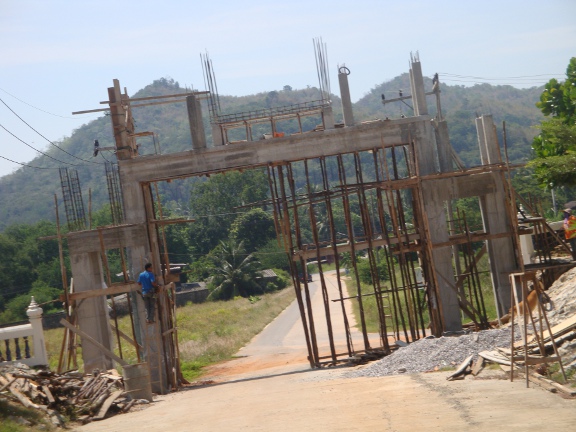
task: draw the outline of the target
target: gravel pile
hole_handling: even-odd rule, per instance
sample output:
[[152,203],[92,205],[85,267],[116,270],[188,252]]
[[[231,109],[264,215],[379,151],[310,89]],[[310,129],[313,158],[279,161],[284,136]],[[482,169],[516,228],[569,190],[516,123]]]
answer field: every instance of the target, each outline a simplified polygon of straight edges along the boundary
[[[372,377],[431,371],[436,368],[451,367],[457,366],[472,354],[475,361],[478,353],[487,350],[493,350],[497,347],[510,347],[511,331],[508,327],[501,329],[493,329],[464,335],[424,339],[417,341],[399,349],[393,353],[361,369],[346,373],[345,377]],[[519,331],[515,331],[515,339],[520,339]]]

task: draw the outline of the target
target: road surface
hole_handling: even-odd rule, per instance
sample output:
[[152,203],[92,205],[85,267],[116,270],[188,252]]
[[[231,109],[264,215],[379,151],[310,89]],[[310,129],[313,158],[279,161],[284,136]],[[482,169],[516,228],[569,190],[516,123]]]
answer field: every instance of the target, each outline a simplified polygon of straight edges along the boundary
[[[80,432],[173,431],[364,431],[509,431],[576,430],[576,400],[567,400],[538,388],[526,388],[523,380],[507,381],[499,371],[484,371],[476,378],[469,377],[460,381],[446,381],[446,372],[372,378],[344,378],[343,373],[351,369],[342,367],[311,369],[306,359],[307,352],[297,306],[295,302],[248,345],[239,351],[237,359],[212,367],[206,379],[214,380],[212,384],[188,388],[176,393],[155,397],[155,401],[146,409],[117,416],[78,428]],[[323,304],[317,281],[311,285],[314,292],[313,301]],[[333,289],[336,277],[328,276]],[[332,322],[336,329],[339,324],[337,319]],[[318,319],[319,335],[323,332]],[[327,342],[320,336],[319,343]]]

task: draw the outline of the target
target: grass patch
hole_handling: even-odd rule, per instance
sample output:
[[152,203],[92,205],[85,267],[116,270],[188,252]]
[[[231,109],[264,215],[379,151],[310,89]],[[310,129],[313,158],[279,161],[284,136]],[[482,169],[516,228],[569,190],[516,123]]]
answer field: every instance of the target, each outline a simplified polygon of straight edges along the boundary
[[[230,359],[241,347],[245,345],[295,299],[294,289],[290,286],[280,291],[261,295],[258,301],[238,297],[232,300],[191,304],[178,308],[176,313],[182,372],[186,379],[194,379],[202,375],[202,369],[208,365]],[[53,371],[57,369],[64,329],[46,330],[46,342],[50,366]],[[136,363],[136,350],[123,340],[123,358],[129,363]],[[132,334],[129,316],[118,319],[119,328],[128,335]],[[79,354],[78,361],[81,367],[81,358]]]
[[[18,432],[42,430],[47,431],[55,430],[43,417],[37,410],[27,408],[4,399],[0,399],[0,432]],[[21,424],[18,422],[24,420],[30,423],[30,425]]]
[[573,388],[576,387],[576,369],[565,369],[566,383],[564,381],[564,377],[562,374],[559,363],[550,364],[549,369],[551,379],[557,382]]

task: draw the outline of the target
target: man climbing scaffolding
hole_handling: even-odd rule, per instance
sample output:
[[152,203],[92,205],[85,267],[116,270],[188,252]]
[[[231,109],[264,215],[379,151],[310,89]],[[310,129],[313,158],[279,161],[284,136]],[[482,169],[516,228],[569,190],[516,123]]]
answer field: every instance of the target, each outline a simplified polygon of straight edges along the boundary
[[154,319],[155,313],[155,296],[156,292],[159,288],[159,286],[155,279],[154,273],[152,271],[152,264],[148,262],[145,266],[145,270],[140,274],[138,279],[138,283],[142,288],[142,295],[145,303],[146,317],[146,323],[152,323],[156,320]]

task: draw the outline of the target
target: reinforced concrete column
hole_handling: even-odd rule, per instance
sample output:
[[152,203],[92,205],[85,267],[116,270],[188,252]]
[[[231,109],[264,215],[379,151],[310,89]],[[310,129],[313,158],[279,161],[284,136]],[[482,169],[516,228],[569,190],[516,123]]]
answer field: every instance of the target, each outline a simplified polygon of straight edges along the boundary
[[345,126],[353,126],[355,123],[353,113],[348,80],[348,76],[350,73],[349,69],[344,66],[339,68],[338,77],[341,96],[342,105],[343,109],[343,114],[344,122]]
[[332,106],[327,106],[322,109],[322,115],[324,127],[326,130],[329,129],[334,129],[335,127],[335,123]]
[[202,111],[200,102],[196,95],[190,95],[186,97],[186,102],[187,106],[189,123],[192,141],[192,149],[202,149],[206,148],[206,137],[202,117]]
[[[136,334],[143,348],[143,359],[148,363],[151,377],[152,390],[157,393],[162,394],[169,392],[166,374],[166,352],[163,345],[159,319],[153,324],[146,324],[144,303],[139,294],[132,294],[131,299],[135,300],[134,317]],[[151,201],[150,184],[141,184],[123,176],[122,166],[120,166],[120,174],[123,196],[126,223],[147,223],[146,214],[150,214]],[[164,284],[160,267],[160,260],[158,255],[152,251],[159,248],[151,248],[151,244],[157,245],[156,230],[148,228],[148,236],[141,239],[141,245],[130,247],[128,253],[129,269],[131,277],[136,280],[147,262],[153,263],[153,269],[158,283]],[[158,303],[154,313],[158,314]],[[151,159],[150,164],[156,163]]]
[[449,138],[447,122],[445,121],[440,121],[436,123],[437,138],[437,142],[438,156],[440,172],[449,172],[453,171],[453,167],[451,146]]
[[411,88],[414,111],[415,116],[428,115],[428,111],[427,107],[425,91],[423,78],[421,64],[417,58],[416,60],[412,59],[411,63],[410,74]]
[[224,136],[222,130],[218,124],[211,124],[212,135],[213,143],[214,146],[220,146],[225,144],[224,140]]
[[[452,250],[450,246],[432,249],[432,262],[436,279],[437,289],[444,325],[444,331],[458,331],[462,330],[460,309],[455,288],[456,284],[452,262]],[[422,181],[422,193],[424,209],[424,215],[428,222],[428,232],[423,233],[432,244],[447,242],[450,238],[447,230],[446,191],[436,187],[434,183]],[[418,134],[418,139],[416,152],[420,175],[433,174],[437,172],[435,161],[437,160],[435,132],[430,122],[421,122]]]
[[[497,307],[498,316],[500,317],[506,314],[511,306],[510,295],[511,286],[509,274],[518,270],[512,236],[487,241],[493,291]],[[501,172],[492,172],[496,188],[495,192],[480,197],[480,205],[483,223],[485,231],[490,234],[512,233],[512,228],[509,220],[510,216],[504,184],[505,180]],[[501,156],[495,127],[492,120],[492,116],[482,116],[476,120],[479,144],[481,151],[482,163],[486,165],[501,162]]]
[[[108,305],[104,296],[85,299],[79,302],[76,311],[79,328],[109,350],[113,351],[112,336],[109,321]],[[72,273],[74,277],[74,292],[81,292],[102,289],[105,285],[102,275],[101,259],[99,252],[77,253],[71,253],[70,260]],[[107,370],[113,367],[112,360],[105,356],[99,348],[87,340],[82,340],[82,354],[85,373],[91,373],[94,369]]]

